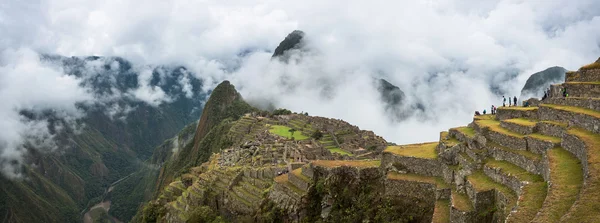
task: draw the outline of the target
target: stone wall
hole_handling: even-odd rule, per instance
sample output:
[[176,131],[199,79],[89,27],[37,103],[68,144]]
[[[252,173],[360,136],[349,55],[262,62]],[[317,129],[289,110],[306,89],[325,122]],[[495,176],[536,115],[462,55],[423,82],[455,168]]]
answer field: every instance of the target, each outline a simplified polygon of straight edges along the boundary
[[576,136],[570,134],[566,134],[563,138],[561,145],[562,147],[570,152],[576,156],[581,162],[583,168],[584,176],[584,181],[587,177],[588,173],[588,162],[587,147],[583,141]]
[[552,148],[556,145],[552,142],[539,139],[532,137],[527,136],[525,138],[527,142],[527,149],[532,152],[538,154],[544,154],[547,150]]
[[567,98],[561,97],[557,97],[555,98],[549,98],[544,101],[544,103],[553,104],[564,105],[578,107],[590,109],[598,111],[600,111],[600,98],[575,98],[571,97]]
[[303,179],[291,172],[289,173],[288,174],[288,179],[290,183],[291,183],[302,190],[307,191],[309,187],[311,182],[303,180]]
[[567,72],[565,76],[565,82],[593,82],[600,81],[600,69],[596,69],[584,70],[581,69],[576,72]]
[[530,126],[520,125],[515,123],[503,121],[501,121],[500,126],[509,130],[515,132],[526,135],[529,134],[533,133],[535,130],[535,126]]
[[563,87],[567,89],[568,97],[583,97],[587,98],[590,97],[595,98],[599,98],[600,96],[600,85],[598,84],[594,84],[574,83],[563,83]]
[[540,119],[545,120],[559,121],[562,122],[567,123],[571,126],[574,125],[585,129],[594,133],[600,133],[600,119],[592,116],[580,113],[576,113],[572,112],[555,109],[549,107],[541,106],[540,109]]
[[391,153],[385,153],[382,154],[381,166],[387,168],[400,166],[403,168],[397,170],[402,171],[408,171],[406,172],[430,176],[442,176],[442,170],[440,161],[436,159],[425,159],[410,157],[397,156]]
[[542,102],[539,99],[535,98],[532,98],[528,99],[524,101],[523,100],[522,106],[526,106],[525,105],[527,101],[528,106],[532,107],[536,107]]
[[499,107],[496,114],[496,119],[501,120],[517,118],[519,118],[538,119],[537,109],[529,110],[512,109],[509,107]]
[[506,151],[495,146],[488,145],[488,149],[492,157],[497,160],[504,160],[512,163],[530,172],[535,174],[539,174],[543,173],[543,169],[546,168],[540,160],[532,160],[522,155]]
[[524,186],[522,182],[515,176],[513,176],[502,173],[501,169],[497,168],[492,168],[484,165],[483,169],[484,173],[495,181],[502,184],[506,185],[518,194],[522,193],[521,192],[521,187]]
[[537,132],[542,133],[540,134],[547,135],[557,137],[562,137],[566,132],[564,128],[564,127],[552,123],[544,122],[539,122],[536,124],[536,128]]
[[513,149],[522,150],[526,150],[527,148],[527,143],[524,137],[520,137],[507,135],[497,132],[493,131],[489,131],[488,136],[488,138],[497,143],[503,146],[505,146]]

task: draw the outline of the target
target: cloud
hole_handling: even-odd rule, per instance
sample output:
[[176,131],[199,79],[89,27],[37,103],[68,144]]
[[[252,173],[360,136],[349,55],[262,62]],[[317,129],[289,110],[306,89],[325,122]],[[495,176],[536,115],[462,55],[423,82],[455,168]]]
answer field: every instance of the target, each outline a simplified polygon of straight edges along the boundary
[[[281,1],[271,0],[249,1],[158,1],[99,1],[77,4],[64,0],[50,0],[38,2],[11,1],[0,6],[0,30],[7,30],[0,38],[0,52],[17,49],[68,56],[119,56],[130,60],[140,71],[140,86],[134,90],[115,90],[101,98],[96,92],[92,96],[98,101],[110,101],[112,97],[131,97],[155,105],[172,100],[165,90],[150,84],[152,67],[159,65],[184,65],[190,74],[177,79],[186,97],[190,94],[187,77],[203,78],[203,91],[211,90],[221,80],[230,79],[246,98],[256,101],[269,101],[275,105],[316,115],[340,118],[375,132],[394,142],[405,143],[436,140],[440,130],[469,123],[474,110],[482,110],[500,102],[501,94],[517,95],[529,75],[552,66],[560,66],[573,70],[596,59],[600,54],[600,5],[593,0],[520,1],[514,0],[439,0],[403,2],[375,1]],[[400,123],[389,120],[372,82],[373,77],[384,78],[402,89],[410,103],[423,104],[426,112]],[[287,64],[270,59],[270,53],[287,34],[296,28],[306,32],[306,46],[311,50],[295,55],[297,60]],[[72,103],[79,95],[58,93],[51,103],[44,99],[46,95],[26,94],[24,102],[10,104],[15,106],[52,107],[73,111]],[[6,60],[1,63],[4,70],[10,70],[22,61]],[[22,86],[30,83],[17,83],[9,78],[0,85]],[[71,78],[63,77],[52,81],[70,83]],[[115,70],[121,66],[111,62]]]
[[9,177],[19,177],[21,172],[19,168],[23,161],[26,149],[24,146],[44,152],[55,151],[54,135],[48,128],[49,123],[43,119],[29,119],[22,115],[21,110],[39,114],[52,110],[54,116],[70,120],[81,116],[82,114],[75,105],[76,102],[84,102],[92,98],[88,92],[79,87],[80,81],[59,71],[46,67],[41,64],[37,53],[26,49],[17,50],[4,50],[0,55],[0,95],[2,99],[0,106],[0,128],[4,129],[0,135],[0,164],[3,173]]

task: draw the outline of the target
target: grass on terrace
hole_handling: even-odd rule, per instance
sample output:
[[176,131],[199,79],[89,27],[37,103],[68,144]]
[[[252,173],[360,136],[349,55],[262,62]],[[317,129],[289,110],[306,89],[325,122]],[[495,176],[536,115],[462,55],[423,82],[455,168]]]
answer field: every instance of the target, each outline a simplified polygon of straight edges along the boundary
[[387,176],[388,179],[393,180],[399,180],[412,181],[428,183],[437,185],[435,186],[440,189],[449,188],[449,185],[443,181],[443,179],[439,177],[434,177],[421,175],[413,174],[403,174],[399,173],[389,172]]
[[460,143],[456,138],[452,137],[448,138],[449,131],[444,131],[440,133],[440,139],[447,147],[451,147]]
[[474,116],[474,119],[477,120],[491,120],[495,119],[496,116],[491,114],[486,114],[484,115]]
[[539,106],[542,106],[547,107],[559,110],[570,112],[583,114],[591,116],[596,118],[600,118],[600,112],[593,110],[579,107],[567,106],[562,105],[546,104],[544,104]]
[[360,160],[362,161],[354,160],[314,160],[316,161],[312,161],[312,164],[317,166],[321,166],[331,168],[343,166],[357,167],[361,168],[378,167],[380,166],[381,162],[380,160]]
[[445,223],[449,222],[450,208],[450,201],[448,200],[439,200],[435,202],[435,207],[433,216],[432,223]]
[[332,153],[338,153],[342,155],[354,156],[354,154],[348,152],[338,147],[332,147],[330,148],[326,148]]
[[511,110],[528,111],[534,111],[538,109],[538,107],[528,107],[516,106],[504,107],[500,106],[496,109],[501,110]]
[[452,206],[461,211],[463,211],[467,212],[473,210],[473,206],[470,199],[468,198],[466,194],[461,194],[457,192],[455,188],[451,191],[452,202]]
[[[272,125],[268,131],[272,133],[290,139],[292,138],[292,133],[288,131],[292,128],[286,126],[278,125]],[[298,130],[294,132],[293,137],[297,140],[302,140],[307,139],[310,137],[303,135],[301,131]]]
[[536,133],[528,135],[530,137],[546,141],[549,141],[556,144],[560,144],[561,142],[561,138],[546,135],[538,134],[540,133]]
[[566,222],[598,222],[600,219],[600,158],[600,134],[594,134],[585,130],[577,128],[568,129],[568,133],[576,136],[584,142],[587,150],[588,174],[585,186],[581,190],[578,202],[572,206],[568,213],[568,217],[562,220]]
[[499,168],[502,170],[499,170],[507,175],[509,175],[517,177],[520,181],[535,182],[540,182],[544,181],[542,177],[543,176],[533,174],[518,166],[509,162],[500,160],[496,160],[490,159],[485,163],[485,167],[486,166],[494,168]]
[[536,182],[524,186],[522,189],[522,193],[519,199],[518,207],[517,212],[512,215],[510,222],[529,222],[535,218],[538,211],[541,209],[547,194],[547,182]]
[[552,182],[544,204],[535,220],[538,222],[558,222],[562,216],[566,213],[576,200],[583,183],[583,173],[580,161],[572,154],[566,150],[559,147],[547,150],[550,174],[550,182]]
[[568,127],[568,124],[566,123],[554,121],[543,121],[541,122],[545,123],[558,126],[565,128]]
[[542,206],[546,197],[547,189],[547,184],[542,177],[543,176],[532,174],[521,168],[509,162],[496,160],[488,160],[485,165],[489,167],[500,168],[500,171],[507,175],[515,176],[521,181],[531,182],[522,188],[522,194],[520,198],[518,211],[512,215],[511,222],[527,222],[531,221]]
[[475,122],[482,127],[487,127],[492,131],[500,133],[506,135],[519,138],[523,138],[525,136],[524,135],[514,132],[508,130],[500,126],[500,121],[492,120],[479,120]]
[[511,119],[503,120],[504,122],[508,122],[523,126],[533,127],[534,126],[538,123],[535,121],[523,118],[514,118],[516,119]]
[[474,137],[475,133],[475,130],[473,128],[467,127],[456,127],[458,128],[453,128],[460,132],[464,134],[469,137]]
[[310,178],[309,178],[306,176],[302,174],[302,168],[298,168],[296,169],[291,172],[292,174],[306,182],[311,182]]
[[414,144],[394,146],[388,146],[383,152],[387,152],[402,156],[406,156],[419,158],[430,159],[437,159],[437,154],[435,149],[439,142],[428,142],[430,143]]
[[517,198],[515,192],[510,189],[504,185],[497,183],[490,178],[481,171],[477,171],[467,177],[467,180],[472,184],[475,190],[480,191],[486,191],[490,190],[495,189],[504,194],[509,200],[509,204],[507,204],[507,207],[513,207],[515,204]]

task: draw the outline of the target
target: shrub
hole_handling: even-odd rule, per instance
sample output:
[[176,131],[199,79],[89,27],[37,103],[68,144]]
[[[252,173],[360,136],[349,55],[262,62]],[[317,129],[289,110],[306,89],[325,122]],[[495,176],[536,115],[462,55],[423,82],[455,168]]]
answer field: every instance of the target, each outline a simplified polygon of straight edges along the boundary
[[274,110],[272,114],[275,115],[289,115],[293,113],[289,110],[282,108]]

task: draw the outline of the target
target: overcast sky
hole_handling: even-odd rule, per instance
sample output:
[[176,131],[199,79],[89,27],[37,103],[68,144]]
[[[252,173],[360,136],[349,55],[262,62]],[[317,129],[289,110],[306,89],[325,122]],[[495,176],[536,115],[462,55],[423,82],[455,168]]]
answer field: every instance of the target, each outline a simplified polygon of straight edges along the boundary
[[[64,111],[66,116],[78,114],[74,102],[96,100],[77,84],[80,80],[67,76],[59,69],[49,68],[39,63],[37,56],[40,52],[67,56],[118,56],[128,59],[138,66],[184,65],[197,76],[209,81],[206,91],[223,79],[230,79],[248,100],[270,100],[277,106],[316,115],[343,119],[364,129],[369,129],[393,142],[406,143],[436,140],[441,130],[470,123],[474,110],[481,110],[499,102],[499,96],[490,91],[490,86],[511,96],[518,95],[529,74],[557,65],[573,70],[600,57],[600,5],[594,0],[489,0],[369,1],[339,0],[272,1],[232,0],[227,1],[197,0],[144,0],[128,1],[116,0],[94,1],[64,0],[30,1],[3,0],[0,4],[0,126],[0,157],[20,157],[19,146],[28,130],[40,128],[44,123],[27,123],[19,118],[17,111],[22,108],[37,109],[49,108]],[[382,77],[401,88],[407,95],[409,101],[420,101],[429,111],[403,122],[390,121],[384,111],[372,82],[372,77]],[[296,29],[305,31],[308,51],[288,64],[270,60],[271,52],[286,35]],[[146,89],[140,89],[139,98],[152,104],[167,103],[159,92],[143,94]]]

